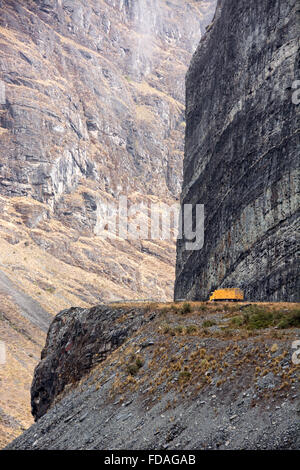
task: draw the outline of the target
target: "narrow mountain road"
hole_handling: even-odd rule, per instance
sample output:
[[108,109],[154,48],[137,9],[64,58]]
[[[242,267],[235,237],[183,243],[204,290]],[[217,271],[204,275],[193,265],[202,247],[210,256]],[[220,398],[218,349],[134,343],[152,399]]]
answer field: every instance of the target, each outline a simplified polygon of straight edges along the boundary
[[52,315],[42,308],[40,304],[29,296],[17,288],[15,284],[9,279],[7,275],[0,271],[0,290],[6,294],[12,297],[13,301],[17,304],[20,309],[22,315],[26,318],[32,323],[46,333],[53,318]]

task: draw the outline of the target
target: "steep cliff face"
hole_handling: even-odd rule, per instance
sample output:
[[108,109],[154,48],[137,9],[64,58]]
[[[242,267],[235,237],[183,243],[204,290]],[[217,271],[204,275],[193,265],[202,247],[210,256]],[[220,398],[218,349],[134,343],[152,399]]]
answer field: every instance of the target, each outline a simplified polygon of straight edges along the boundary
[[67,385],[77,382],[100,362],[104,360],[143,325],[155,318],[155,314],[147,312],[143,308],[137,309],[112,308],[108,306],[99,306],[89,309],[75,308],[60,312],[55,318],[50,326],[46,344],[41,355],[41,361],[36,368],[31,388],[31,396],[32,414],[36,420],[46,413],[56,398],[64,389]]
[[206,14],[210,14],[210,2],[177,1],[111,0],[94,2],[49,0],[27,1],[26,3],[1,1],[1,46],[2,50],[1,73],[6,90],[6,98],[1,110],[1,135],[3,150],[1,173],[1,194],[31,196],[53,207],[61,195],[75,189],[81,178],[97,182],[99,189],[108,189],[113,194],[134,190],[166,196],[167,191],[176,196],[179,192],[182,143],[180,137],[183,120],[184,73],[192,52],[201,34],[201,25]]
[[218,287],[241,287],[249,300],[299,300],[299,241],[297,233],[299,229],[299,107],[292,102],[292,84],[299,76],[299,4],[296,0],[278,1],[238,1],[219,1],[213,23],[194,54],[186,79],[187,117],[183,183],[181,204],[205,204],[204,247],[198,251],[186,251],[184,240],[178,241],[175,294],[176,298],[206,299],[210,291]]
[[[0,3],[1,10],[0,23],[0,189],[1,201],[0,262],[4,271],[14,280],[17,268],[20,286],[53,312],[73,305],[90,306],[101,299],[146,297],[171,298],[174,275],[175,255],[174,241],[156,242],[113,239],[103,240],[98,235],[105,204],[117,202],[119,195],[126,194],[131,204],[144,197],[146,203],[163,201],[172,203],[177,199],[181,182],[184,123],[184,78],[189,61],[204,28],[213,15],[215,1],[109,0],[90,1],[44,0],[22,2],[5,0]],[[49,289],[58,293],[49,303]]]
[[[174,202],[178,196],[181,180],[184,125],[184,77],[192,54],[206,25],[213,16],[215,1],[173,0],[32,0],[26,1],[0,0],[0,296],[8,302],[0,316],[0,339],[6,342],[8,363],[1,370],[0,415],[0,446],[4,444],[31,423],[29,392],[32,372],[42,346],[35,336],[43,338],[45,325],[38,320],[46,319],[46,330],[50,322],[49,315],[72,306],[88,307],[101,301],[119,298],[171,298],[175,269],[175,240],[125,240],[115,236],[103,238],[99,232],[105,203],[117,203],[120,194],[127,195],[130,205],[143,198],[146,203]],[[19,401],[11,400],[11,390]]]

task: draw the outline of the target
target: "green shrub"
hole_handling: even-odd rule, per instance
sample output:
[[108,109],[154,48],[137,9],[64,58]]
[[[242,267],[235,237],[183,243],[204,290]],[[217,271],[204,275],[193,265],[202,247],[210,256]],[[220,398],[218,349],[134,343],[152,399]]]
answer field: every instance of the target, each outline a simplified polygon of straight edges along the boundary
[[190,371],[186,370],[180,372],[179,377],[178,377],[180,382],[186,382],[190,379],[192,375]]
[[127,372],[132,375],[136,375],[139,369],[139,368],[136,363],[132,363],[134,364],[129,364],[127,367]]
[[188,325],[186,329],[186,333],[189,334],[191,334],[197,331],[197,326],[195,325]]
[[217,324],[215,321],[211,320],[205,320],[202,324],[203,327],[206,328],[213,326]]
[[271,312],[259,311],[261,312],[254,313],[250,316],[248,322],[246,319],[247,328],[250,329],[263,329],[267,328],[272,325],[274,318]]
[[174,327],[174,330],[175,334],[182,334],[183,332],[183,326],[179,325],[178,325]]
[[300,326],[300,309],[296,309],[296,310],[289,312],[288,314],[284,313],[283,312],[282,317],[280,321],[277,326],[281,329],[289,328],[291,327],[295,327],[299,328]]
[[143,360],[142,356],[135,356],[133,355],[130,360],[132,361],[132,362],[128,364],[126,369],[129,374],[133,375],[133,376],[137,374],[140,368],[143,367],[144,363],[144,358]]
[[161,325],[162,330],[163,334],[167,334],[171,332],[171,326],[165,323],[166,324]]
[[144,360],[141,356],[137,356],[136,360],[136,364],[140,369],[144,364]]
[[184,314],[190,313],[192,310],[190,303],[185,302],[182,307],[181,309],[181,313]]
[[199,312],[202,312],[207,311],[207,306],[206,305],[202,305],[198,307]]
[[264,329],[272,326],[276,326],[282,329],[286,328],[299,327],[300,325],[300,309],[290,310],[292,311],[285,311],[281,310],[279,311],[269,310],[265,307],[254,304],[245,308],[243,313],[241,315],[233,317],[231,320],[231,325],[237,327],[243,326],[249,330]]
[[240,327],[241,326],[245,323],[245,319],[244,316],[240,315],[241,316],[236,316],[231,319],[231,325],[236,327]]

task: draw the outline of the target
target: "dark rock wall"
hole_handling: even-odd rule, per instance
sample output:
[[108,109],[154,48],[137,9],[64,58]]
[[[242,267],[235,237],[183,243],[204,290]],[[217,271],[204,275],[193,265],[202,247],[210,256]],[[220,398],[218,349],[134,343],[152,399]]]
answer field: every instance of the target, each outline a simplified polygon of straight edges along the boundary
[[104,306],[98,306],[90,309],[74,308],[60,312],[55,318],[50,326],[45,346],[42,352],[41,360],[36,368],[31,388],[31,396],[32,414],[36,420],[46,413],[56,397],[63,391],[66,385],[77,382],[85,375],[98,363],[103,361],[112,351],[116,349],[131,335],[146,322],[154,318],[155,314],[145,314],[145,310],[133,309],[115,309]]
[[187,120],[184,165],[184,178],[181,203],[205,204],[205,227],[204,248],[198,251],[185,251],[184,240],[178,241],[175,294],[176,298],[206,299],[211,290],[220,287],[242,287],[248,300],[299,301],[298,255],[299,251],[299,144],[299,106],[292,103],[293,81],[299,78],[299,2],[293,0],[236,1],[236,0],[219,1],[213,24],[203,38],[192,60],[186,79],[186,116]]

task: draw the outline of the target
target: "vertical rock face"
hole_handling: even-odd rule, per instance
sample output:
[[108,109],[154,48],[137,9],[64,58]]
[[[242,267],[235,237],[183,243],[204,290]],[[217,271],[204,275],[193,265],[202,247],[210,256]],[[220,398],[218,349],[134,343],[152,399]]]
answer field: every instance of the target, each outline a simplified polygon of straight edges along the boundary
[[[175,258],[175,240],[162,243],[108,239],[104,241],[99,238],[99,227],[103,218],[103,205],[117,203],[120,195],[127,195],[132,204],[144,198],[148,201],[174,203],[179,197],[182,175],[184,120],[184,78],[192,54],[198,43],[205,26],[213,15],[216,1],[172,0],[39,0],[23,2],[0,0],[0,31],[0,261],[9,275],[14,278],[17,265],[19,280],[24,278],[25,291],[39,289],[32,295],[44,295],[45,289],[56,289],[54,311],[74,305],[86,306],[103,299],[144,297],[171,298],[173,289]],[[61,275],[67,266],[74,268],[67,274]],[[2,258],[11,251],[11,244],[15,245],[10,257]],[[32,266],[39,257],[38,268]],[[54,269],[48,265],[51,257]],[[24,249],[26,260],[23,264]]]
[[0,123],[2,146],[0,177],[0,193],[10,195],[31,196],[53,207],[63,194],[75,190],[81,178],[98,182],[99,189],[108,189],[111,194],[140,190],[153,194],[177,196],[180,190],[181,176],[182,137],[184,116],[184,77],[190,57],[201,35],[201,29],[211,16],[214,2],[143,0],[109,0],[93,2],[79,0],[45,1],[28,1],[26,7],[20,2],[1,2],[1,18],[0,22],[1,50],[0,77],[6,89],[6,99],[2,102]]
[[187,119],[183,183],[181,204],[205,204],[205,232],[203,249],[196,251],[185,251],[185,240],[178,241],[175,294],[176,298],[207,299],[210,290],[220,287],[242,287],[248,300],[299,300],[299,278],[298,274],[299,234],[299,106],[293,103],[293,82],[299,78],[299,4],[296,0],[219,1],[214,19],[193,57],[186,79],[186,115]]

